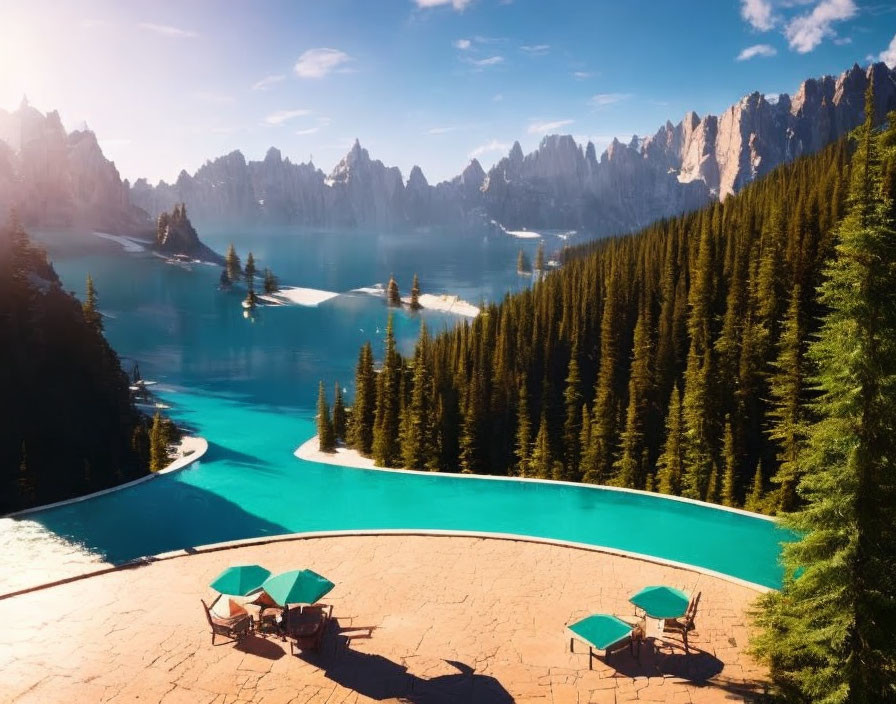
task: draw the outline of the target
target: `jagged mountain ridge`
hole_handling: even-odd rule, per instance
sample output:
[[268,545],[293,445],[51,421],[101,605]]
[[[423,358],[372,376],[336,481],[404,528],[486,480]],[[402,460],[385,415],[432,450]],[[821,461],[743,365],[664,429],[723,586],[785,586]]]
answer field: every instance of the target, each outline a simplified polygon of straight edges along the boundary
[[497,221],[510,228],[582,228],[596,235],[630,231],[660,218],[700,207],[713,198],[723,199],[782,163],[816,151],[860,124],[863,116],[863,95],[869,79],[875,82],[878,119],[896,106],[896,72],[880,62],[863,69],[856,65],[839,76],[805,80],[793,97],[783,94],[772,99],[756,92],[746,96],[718,116],[687,113],[679,124],[666,123],[654,135],[624,143],[615,139],[599,158],[592,143],[580,147],[571,136],[549,135],[534,152],[524,155],[519,142],[486,173],[475,158],[459,177],[431,186],[418,166],[413,167],[405,183],[399,170],[372,159],[357,141],[328,177],[312,164],[294,164],[272,148],[262,162],[247,162],[239,151],[206,163],[193,177],[183,171],[175,184],[136,182],[132,190],[133,201],[153,212],[185,200],[198,220],[205,222],[353,227],[417,226]]
[[23,100],[17,111],[9,112],[0,109],[0,217],[4,218],[7,211],[14,208],[22,222],[31,225],[62,228],[77,227],[93,228],[125,234],[138,234],[151,230],[152,222],[148,215],[131,202],[129,183],[122,180],[114,164],[105,158],[93,132],[85,129],[67,133],[57,112],[41,113]]
[[176,203],[187,203],[194,220],[202,226],[260,226],[368,227],[483,226],[494,220],[511,229],[581,229],[595,236],[631,231],[661,218],[698,208],[714,198],[723,199],[780,164],[814,152],[858,125],[863,118],[864,92],[869,81],[874,80],[877,120],[896,107],[896,71],[878,62],[863,69],[856,65],[839,76],[805,80],[794,96],[767,97],[757,92],[746,96],[717,116],[687,113],[679,124],[666,123],[653,135],[624,142],[615,139],[599,157],[593,143],[581,146],[569,135],[547,135],[536,150],[525,155],[518,142],[487,173],[474,158],[459,176],[432,186],[416,165],[404,181],[400,170],[373,159],[358,141],[328,175],[311,163],[293,163],[272,147],[262,161],[248,161],[239,150],[207,162],[192,175],[183,170],[174,184],[121,181],[114,164],[104,158],[92,132],[80,131],[66,135],[56,112],[43,116],[27,104],[14,113],[0,112],[0,162],[0,212],[15,205],[26,223],[45,225],[84,224],[127,233],[154,227],[148,216],[171,210]]

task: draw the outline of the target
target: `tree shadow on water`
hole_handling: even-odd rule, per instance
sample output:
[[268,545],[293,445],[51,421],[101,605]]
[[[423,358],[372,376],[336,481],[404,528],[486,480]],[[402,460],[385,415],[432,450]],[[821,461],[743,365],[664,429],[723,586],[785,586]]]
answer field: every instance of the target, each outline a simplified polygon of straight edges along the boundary
[[207,461],[212,461],[223,460],[241,466],[258,469],[270,466],[270,463],[255,456],[250,454],[241,452],[217,443],[209,441],[208,451],[203,459]]
[[346,639],[338,638],[339,642],[323,648],[319,653],[301,651],[298,657],[323,670],[327,678],[341,686],[378,701],[399,699],[414,704],[450,704],[456,702],[483,704],[512,704],[514,699],[495,677],[475,673],[472,668],[461,662],[445,660],[458,672],[425,679],[408,672],[407,667],[380,655],[365,653],[352,649]]

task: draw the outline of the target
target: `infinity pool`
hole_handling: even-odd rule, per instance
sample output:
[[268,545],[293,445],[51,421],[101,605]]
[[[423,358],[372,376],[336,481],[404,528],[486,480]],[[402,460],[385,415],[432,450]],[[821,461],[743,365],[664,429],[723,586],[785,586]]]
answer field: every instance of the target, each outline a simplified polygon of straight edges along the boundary
[[[779,544],[789,536],[765,519],[657,496],[559,484],[361,470],[306,462],[293,457],[294,449],[314,434],[313,419],[317,379],[349,386],[359,344],[370,338],[380,346],[387,313],[381,302],[368,296],[340,296],[315,308],[289,307],[262,310],[255,323],[243,319],[238,296],[229,298],[214,289],[218,271],[210,267],[188,272],[146,256],[125,262],[118,252],[53,257],[67,288],[81,290],[88,271],[97,283],[108,337],[127,365],[137,360],[145,378],[156,379],[174,417],[210,441],[209,453],[189,469],[101,497],[25,516],[108,561],[118,562],[166,551],[222,541],[305,531],[368,529],[438,529],[506,533],[585,543],[686,563],[770,587],[780,585]],[[418,244],[418,258],[389,240],[352,239],[336,246],[331,236],[254,236],[238,243],[241,252],[253,246],[287,283],[343,291],[378,281],[399,262],[396,274],[404,282],[416,271],[432,292],[461,292],[467,300],[489,299],[520,285],[514,270],[518,242],[440,241],[439,257]],[[395,319],[398,342],[407,350],[417,333],[420,318],[400,312]],[[425,317],[431,328],[454,323],[451,318],[430,314]],[[221,250],[230,236],[211,243]],[[475,260],[476,275],[470,279],[470,260]]]

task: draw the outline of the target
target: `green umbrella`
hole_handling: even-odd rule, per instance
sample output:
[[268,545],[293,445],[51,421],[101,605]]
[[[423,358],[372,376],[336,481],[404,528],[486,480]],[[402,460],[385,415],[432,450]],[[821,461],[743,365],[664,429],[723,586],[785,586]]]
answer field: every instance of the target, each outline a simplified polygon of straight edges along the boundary
[[243,565],[226,568],[209,586],[222,594],[241,596],[245,596],[259,588],[270,575],[270,571],[258,565]]
[[689,603],[689,598],[683,591],[667,586],[648,586],[630,598],[630,602],[641,609],[651,618],[662,619],[668,619],[681,617],[686,613]]
[[265,592],[279,605],[284,607],[288,604],[313,604],[334,588],[334,584],[320,575],[310,570],[306,569],[286,572],[267,579],[262,586]]
[[570,631],[590,645],[599,650],[606,650],[631,634],[633,627],[615,616],[605,614],[595,614],[587,617],[567,627]]

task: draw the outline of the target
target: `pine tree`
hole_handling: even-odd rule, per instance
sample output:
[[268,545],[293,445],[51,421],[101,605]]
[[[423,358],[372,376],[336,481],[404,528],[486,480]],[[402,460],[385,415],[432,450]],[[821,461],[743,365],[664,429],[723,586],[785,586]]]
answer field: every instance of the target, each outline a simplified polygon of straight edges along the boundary
[[676,383],[671,394],[667,413],[665,426],[666,430],[665,441],[657,463],[657,488],[660,493],[678,495],[681,491],[681,480],[683,472],[684,452],[685,441],[681,394]]
[[539,272],[543,272],[545,268],[545,264],[544,245],[543,241],[539,241],[539,243],[536,252],[534,267],[535,270]]
[[369,342],[363,345],[360,351],[356,369],[354,402],[352,408],[348,444],[363,455],[370,455],[372,451],[377,387],[377,376],[374,370],[373,352]]
[[157,411],[153,417],[150,433],[150,471],[155,472],[165,468],[167,466],[169,459],[167,439],[161,414]]
[[778,468],[771,481],[778,486],[775,499],[775,509],[780,512],[792,511],[797,505],[797,488],[801,475],[799,456],[806,438],[805,405],[803,395],[804,375],[801,345],[804,338],[801,313],[801,288],[798,284],[793,289],[787,315],[778,345],[778,354],[774,366],[775,370],[770,380],[770,393],[772,400],[772,407],[768,414],[773,420],[768,435],[777,445]]
[[385,355],[382,369],[376,380],[377,391],[373,432],[372,453],[377,466],[394,467],[401,460],[399,436],[400,420],[399,416],[400,404],[399,391],[401,379],[402,361],[396,349],[393,328],[393,320],[391,314],[387,322]]
[[391,276],[387,286],[387,301],[390,306],[396,307],[400,307],[402,303],[398,286],[394,276]]
[[634,331],[633,354],[631,365],[628,390],[629,400],[625,428],[621,436],[621,453],[619,458],[614,464],[615,474],[613,482],[616,486],[631,488],[642,488],[644,478],[641,474],[641,463],[644,450],[643,443],[647,409],[647,395],[652,383],[650,363],[650,316],[648,307],[643,307]]
[[600,364],[595,387],[595,398],[591,428],[591,443],[585,453],[582,466],[584,480],[590,483],[602,483],[610,476],[616,439],[616,414],[617,404],[616,381],[616,365],[618,338],[619,310],[617,272],[611,272],[607,283],[600,330]]
[[732,507],[737,506],[736,489],[737,456],[735,451],[733,431],[730,417],[727,417],[725,425],[723,452],[725,467],[722,484],[721,501],[723,505]]
[[101,333],[103,329],[103,324],[102,317],[97,308],[98,298],[92,277],[88,274],[86,282],[86,295],[82,307],[84,316],[89,325],[97,331]]
[[547,421],[544,411],[541,416],[538,430],[532,452],[530,464],[531,470],[531,476],[546,479],[551,478],[553,467],[553,457],[551,452]]
[[764,481],[761,461],[757,463],[751,490],[747,496],[744,506],[745,510],[756,512],[762,512],[764,501]]
[[430,339],[425,323],[421,324],[419,341],[415,351],[411,396],[407,412],[407,422],[402,444],[402,453],[404,466],[411,469],[426,469],[434,464],[436,453],[434,431],[435,414],[432,406],[433,382],[429,366],[430,362]]
[[257,272],[253,252],[249,251],[244,269],[244,273],[249,290],[254,290],[254,279]]
[[896,646],[893,639],[896,614],[896,476],[893,460],[896,455],[896,265],[896,235],[890,215],[892,206],[881,189],[881,145],[873,130],[873,81],[866,95],[865,124],[857,130],[847,215],[836,230],[836,252],[820,290],[820,302],[826,309],[820,333],[807,351],[817,370],[813,383],[819,394],[813,405],[817,420],[811,425],[807,443],[799,455],[799,465],[805,472],[798,489],[805,505],[783,521],[802,538],[785,546],[783,559],[788,572],[782,590],[763,597],[759,624],[764,630],[755,647],[770,667],[772,679],[783,696],[793,701],[836,702],[890,702],[896,691]]
[[526,376],[523,374],[519,386],[517,408],[517,427],[515,448],[516,468],[516,476],[525,477],[531,476],[530,462],[532,450],[532,427],[529,408],[527,383]]
[[333,452],[336,448],[336,439],[333,422],[331,418],[323,381],[320,381],[318,395],[316,420],[318,433],[319,447],[320,451],[325,452]]
[[279,280],[269,268],[264,269],[263,287],[265,294],[273,294],[279,291],[280,287]]
[[339,383],[337,382],[334,389],[333,420],[333,428],[335,437],[337,441],[345,441],[346,437],[347,421],[342,389]]
[[413,277],[412,285],[410,295],[410,302],[409,306],[411,310],[418,310],[422,308],[419,299],[421,292],[417,274],[415,273]]
[[257,271],[251,250],[248,255],[244,271],[247,287],[247,295],[245,301],[250,307],[254,307],[257,303],[257,296],[254,289],[254,278]]
[[517,262],[517,272],[521,274],[526,274],[531,273],[532,268],[530,263],[523,249],[520,249],[518,253]]
[[240,259],[236,252],[234,245],[231,242],[225,257],[225,267],[228,280],[231,284],[237,281],[239,281],[242,275],[242,269]]
[[580,448],[579,443],[581,428],[582,385],[578,357],[578,348],[574,347],[571,353],[564,394],[565,418],[563,429],[563,444],[565,451],[563,470],[560,476],[554,478],[571,481],[579,479]]

